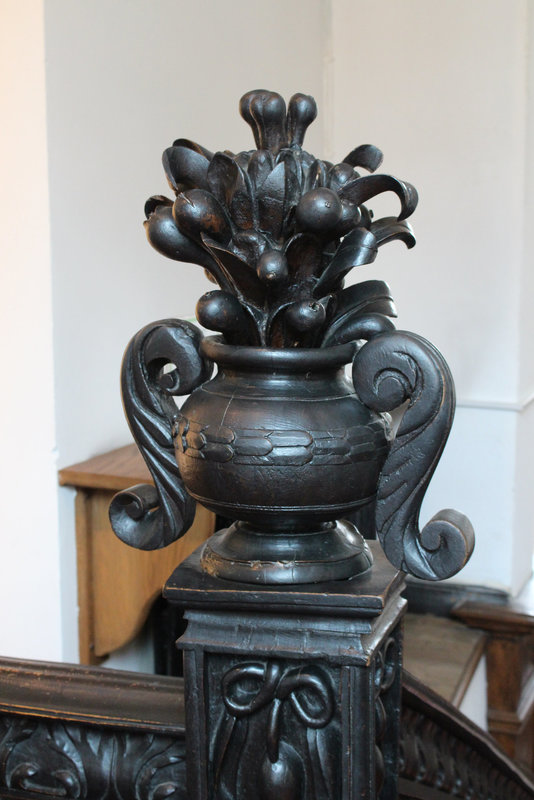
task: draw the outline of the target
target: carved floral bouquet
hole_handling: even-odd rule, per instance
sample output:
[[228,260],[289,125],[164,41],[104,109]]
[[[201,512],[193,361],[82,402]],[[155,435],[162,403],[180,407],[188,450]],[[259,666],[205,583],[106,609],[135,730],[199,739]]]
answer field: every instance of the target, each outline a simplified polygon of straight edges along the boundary
[[[204,327],[221,333],[229,344],[277,347],[322,347],[368,338],[393,327],[389,317],[397,315],[386,283],[374,279],[344,288],[344,279],[352,268],[373,262],[381,245],[397,238],[412,248],[416,240],[406,219],[416,208],[418,196],[414,187],[389,175],[373,174],[382,162],[382,151],[371,145],[357,146],[339,165],[317,159],[302,148],[305,131],[317,115],[316,103],[310,95],[294,94],[287,107],[278,93],[257,90],[243,95],[239,110],[253,131],[257,149],[235,155],[228,151],[213,153],[188,139],[179,139],[163,153],[163,163],[168,182],[175,194],[174,201],[162,196],[151,197],[145,205],[147,238],[158,251],[175,260],[203,265],[210,279],[221,287],[202,296],[197,305],[197,319]],[[376,220],[364,203],[387,190],[398,195],[401,205],[400,215]],[[360,168],[371,174],[360,175]]]

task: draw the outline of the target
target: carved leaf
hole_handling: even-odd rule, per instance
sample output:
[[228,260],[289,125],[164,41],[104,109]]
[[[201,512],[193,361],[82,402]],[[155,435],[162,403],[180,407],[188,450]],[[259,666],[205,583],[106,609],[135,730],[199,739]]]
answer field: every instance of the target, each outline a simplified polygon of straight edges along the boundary
[[415,187],[392,176],[379,174],[364,176],[356,179],[345,184],[340,191],[340,197],[348,199],[354,204],[358,206],[377,195],[387,191],[392,191],[398,196],[401,203],[401,211],[397,220],[401,220],[411,215],[417,206],[418,196]]
[[353,315],[349,315],[344,319],[343,323],[327,332],[324,338],[321,347],[333,346],[347,342],[362,340],[368,341],[375,336],[388,331],[394,330],[394,325],[388,317],[379,313],[371,313],[367,314],[357,313]]
[[447,508],[437,514],[419,531],[419,512],[426,489],[441,455],[451,427],[454,411],[454,387],[448,366],[439,351],[423,338],[407,332],[393,332],[380,335],[368,342],[356,355],[353,366],[353,378],[356,391],[362,401],[374,411],[392,411],[409,400],[394,442],[379,479],[376,506],[376,521],[377,533],[387,557],[394,566],[419,578],[430,580],[439,580],[450,577],[462,568],[471,555],[474,545],[474,533],[470,522],[463,514]]
[[[384,281],[374,280],[369,280],[347,287],[336,294],[330,310],[331,318],[326,328],[322,345],[327,346],[342,339],[346,341],[367,337],[352,336],[349,331],[355,323],[359,329],[362,325],[358,322],[362,316],[375,315],[390,317],[397,317],[397,312],[388,286]],[[380,319],[375,321],[383,326],[383,331],[391,329],[392,325]],[[374,322],[371,322],[373,329],[378,331]]]
[[245,298],[252,303],[261,307],[263,303],[264,288],[255,271],[244,261],[229,250],[221,246],[204,235],[202,238],[204,244],[232,284],[236,293],[241,297]]
[[344,238],[336,251],[334,256],[322,274],[316,286],[316,295],[327,293],[354,267],[371,263],[375,260],[377,253],[376,239],[372,233],[363,227],[358,227]]
[[207,172],[210,163],[206,156],[192,149],[182,146],[173,146],[165,150],[162,157],[163,166],[169,184],[176,193],[180,192],[185,187],[191,188],[195,187],[204,189],[208,189]]
[[38,722],[30,717],[17,717],[6,715],[1,719],[11,746],[6,749],[6,735],[0,746],[0,794],[3,798],[5,788],[9,797],[32,798],[46,797],[73,800],[161,800],[165,798],[185,800],[185,763],[184,742],[168,736],[116,730],[104,727],[86,726],[52,719]]
[[[155,486],[139,486],[118,494],[114,497],[110,506],[110,518],[113,529],[119,538],[134,547],[147,550],[161,548],[176,540],[188,530],[194,518],[195,503],[188,494],[181,479],[174,454],[173,439],[173,426],[179,412],[171,396],[188,394],[211,376],[212,364],[200,356],[199,349],[202,334],[193,324],[178,320],[164,320],[147,326],[134,336],[126,351],[123,363],[121,380],[123,400],[126,415],[133,435],[152,475]],[[162,373],[166,364],[175,365],[172,372]]]
[[363,167],[370,172],[374,172],[379,167],[383,160],[383,153],[378,147],[369,144],[365,144],[357,147],[348,154],[342,161],[354,167]]
[[394,217],[388,217],[377,220],[370,225],[370,229],[376,238],[378,247],[395,240],[402,240],[409,250],[416,245],[416,241],[415,236],[410,224],[404,220],[399,220]]
[[227,289],[229,285],[228,281],[218,264],[206,249],[202,247],[178,230],[173,215],[171,205],[159,204],[149,212],[148,218],[144,223],[146,234],[149,242],[157,251],[174,260],[188,262],[200,265],[207,269],[223,289]]

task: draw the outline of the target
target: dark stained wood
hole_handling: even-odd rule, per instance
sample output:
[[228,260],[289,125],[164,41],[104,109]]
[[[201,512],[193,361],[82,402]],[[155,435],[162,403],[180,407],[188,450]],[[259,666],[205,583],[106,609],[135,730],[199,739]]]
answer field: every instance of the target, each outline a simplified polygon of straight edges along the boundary
[[[114,530],[122,540],[141,549],[156,549],[181,537],[193,520],[192,497],[221,516],[236,521],[206,544],[200,562],[209,574],[237,582],[292,585],[346,579],[364,572],[371,566],[364,539],[346,516],[374,507],[376,532],[392,565],[427,581],[448,578],[462,568],[474,548],[474,533],[467,517],[450,509],[437,513],[420,531],[417,522],[423,497],[448,436],[454,411],[454,387],[448,366],[437,349],[417,334],[394,331],[395,308],[387,285],[374,279],[343,287],[350,270],[374,262],[380,246],[398,238],[411,248],[416,241],[406,220],[418,206],[416,188],[387,174],[362,175],[355,168],[375,172],[383,156],[372,144],[356,147],[338,165],[323,161],[302,149],[304,133],[317,114],[315,100],[299,93],[286,102],[277,92],[253,90],[241,97],[240,112],[252,129],[258,150],[213,152],[188,139],[178,139],[163,154],[164,173],[176,197],[153,196],[145,204],[147,238],[157,251],[173,259],[201,265],[220,288],[201,296],[196,309],[198,322],[223,336],[206,338],[188,321],[168,319],[149,324],[133,336],[124,356],[121,381],[124,409],[133,435],[148,463],[155,486],[137,485],[115,497],[109,510]],[[401,203],[398,216],[376,219],[365,203],[385,192],[394,192]],[[395,437],[391,437],[389,412],[404,409]],[[344,366],[353,362],[352,385],[344,378]],[[171,396],[190,395],[179,410]],[[215,364],[218,374],[209,380]]]
[[[178,800],[191,800],[186,788],[185,765],[184,686],[181,680],[61,664],[0,659],[0,794],[4,800],[38,800],[44,796],[57,800],[64,797],[86,800],[152,800],[169,796]],[[403,675],[400,747],[399,799],[422,800],[528,800],[534,797],[534,778],[503,754],[494,741],[411,676]],[[381,800],[396,800],[396,795],[382,793]]]
[[281,587],[275,584],[252,587],[247,583],[224,581],[205,572],[200,567],[200,552],[196,551],[175,570],[166,583],[163,595],[172,603],[191,609],[211,608],[215,605],[225,610],[235,610],[260,611],[266,608],[281,613],[298,610],[301,614],[336,618],[352,614],[366,618],[377,617],[385,610],[389,602],[396,598],[403,586],[403,576],[389,564],[377,542],[369,542],[374,561],[373,568],[349,581],[337,581],[328,583]]
[[493,738],[481,731],[471,721],[454,709],[444,700],[408,674],[404,672],[402,699],[401,770],[399,784],[399,797],[426,800],[446,800],[451,797],[482,800],[516,800],[534,798],[534,775],[503,754]]
[[0,659],[0,795],[3,800],[36,800],[40,798],[86,800],[153,800],[171,795],[177,800],[186,800],[185,781],[184,717],[182,683],[180,679],[166,679],[131,673],[38,662],[26,662]]
[[[183,609],[188,628],[178,642],[184,652],[189,800],[394,800],[397,793],[401,666],[402,571],[433,582],[455,575],[471,555],[475,538],[469,519],[450,509],[439,512],[420,530],[418,520],[423,498],[450,431],[454,410],[454,387],[448,366],[439,352],[419,335],[394,330],[395,309],[387,285],[375,279],[344,288],[344,279],[353,268],[374,262],[379,246],[398,238],[410,247],[416,243],[407,221],[419,200],[414,187],[389,175],[361,175],[355,168],[374,172],[382,161],[381,151],[368,144],[353,149],[339,165],[321,161],[302,149],[304,133],[317,114],[315,100],[304,94],[293,95],[287,106],[278,93],[255,89],[241,97],[240,112],[253,131],[257,151],[212,153],[191,140],[179,139],[163,153],[163,166],[175,199],[155,195],[146,202],[148,242],[169,258],[201,265],[220,288],[202,296],[197,305],[197,321],[223,336],[207,338],[188,320],[164,319],[145,326],[130,341],[123,360],[121,387],[125,415],[154,481],[118,492],[110,504],[110,520],[119,540],[141,550],[156,550],[179,540],[193,523],[194,500],[233,523],[216,533],[172,572],[163,596]],[[383,192],[394,192],[400,201],[399,215],[376,220],[365,203]],[[372,534],[371,508],[379,541],[368,544],[347,515],[360,514]],[[389,411],[402,414],[394,436]],[[173,398],[189,395],[179,408]],[[352,382],[344,373],[352,362]]]
[[142,731],[184,737],[185,721],[182,679],[123,671],[45,662],[0,658],[0,714],[24,715],[117,728],[129,728]]
[[417,614],[428,614],[449,617],[453,609],[463,603],[506,604],[510,598],[507,592],[480,585],[465,584],[457,582],[430,582],[421,580],[408,576],[404,595],[408,602],[410,612]]
[[225,581],[202,570],[199,551],[193,554],[174,571],[163,595],[184,608],[188,627],[178,643],[184,652],[189,800],[230,797],[248,800],[257,796],[259,785],[264,798],[286,797],[298,800],[348,800],[395,797],[396,789],[401,664],[400,659],[401,637],[400,622],[406,603],[401,597],[403,578],[385,559],[378,542],[372,542],[374,569],[351,580],[286,587]]

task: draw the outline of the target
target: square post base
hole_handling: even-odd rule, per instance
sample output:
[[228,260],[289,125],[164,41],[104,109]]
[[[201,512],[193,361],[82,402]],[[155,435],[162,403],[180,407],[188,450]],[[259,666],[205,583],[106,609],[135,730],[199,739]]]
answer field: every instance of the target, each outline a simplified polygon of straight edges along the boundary
[[184,650],[188,795],[193,800],[384,800],[397,796],[401,669],[401,618],[405,609],[403,577],[386,560],[377,542],[371,542],[375,565],[355,579],[289,587],[243,585],[210,576],[201,569],[198,550],[177,568],[163,590],[168,600],[185,608],[188,628],[177,644]]

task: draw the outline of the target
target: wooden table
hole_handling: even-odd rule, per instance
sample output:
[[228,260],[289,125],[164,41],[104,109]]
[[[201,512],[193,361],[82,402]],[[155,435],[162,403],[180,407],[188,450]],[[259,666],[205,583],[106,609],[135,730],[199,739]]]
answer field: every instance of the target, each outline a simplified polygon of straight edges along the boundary
[[108,508],[111,499],[116,492],[136,484],[152,482],[148,470],[136,446],[132,444],[63,469],[59,473],[59,484],[76,488],[75,508],[79,618],[79,657],[82,664],[97,665],[108,655],[129,642],[138,634],[146,620],[151,607],[173,569],[213,532],[215,515],[198,505],[194,525],[184,537],[166,548],[155,551],[140,551],[126,545],[113,534],[108,517]]

